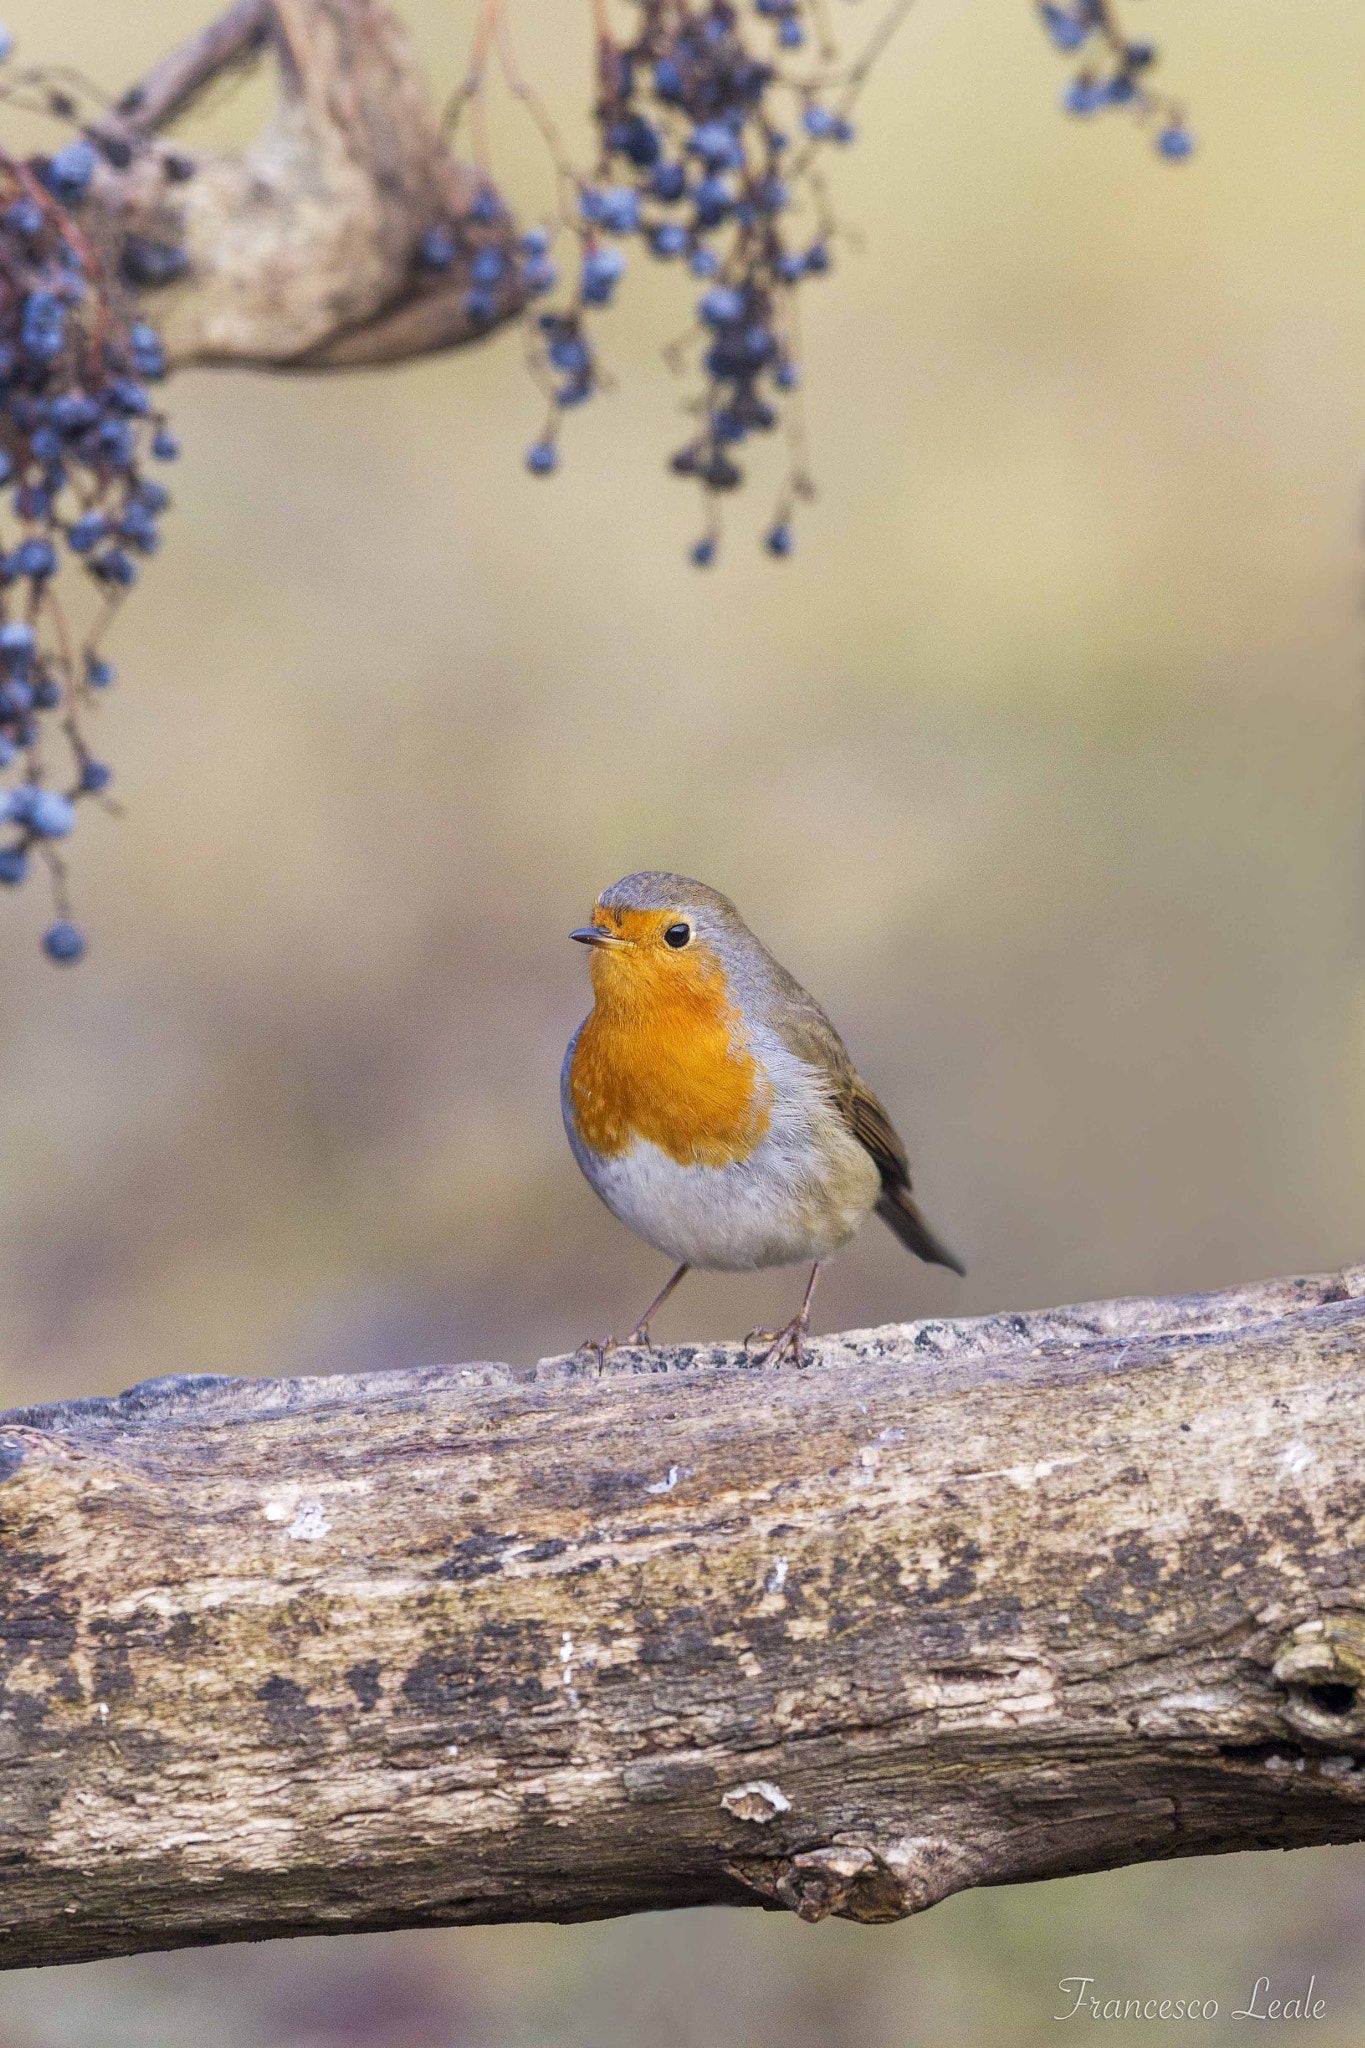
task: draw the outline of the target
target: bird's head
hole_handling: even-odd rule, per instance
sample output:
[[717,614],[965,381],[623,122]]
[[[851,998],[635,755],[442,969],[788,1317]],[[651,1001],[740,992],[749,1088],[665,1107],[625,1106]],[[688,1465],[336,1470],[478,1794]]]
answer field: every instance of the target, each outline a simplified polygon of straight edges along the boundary
[[745,942],[755,945],[730,900],[696,880],[663,872],[644,872],[625,877],[600,894],[590,923],[573,931],[569,936],[592,949],[591,971],[595,998],[604,1005],[685,1002],[726,994]]

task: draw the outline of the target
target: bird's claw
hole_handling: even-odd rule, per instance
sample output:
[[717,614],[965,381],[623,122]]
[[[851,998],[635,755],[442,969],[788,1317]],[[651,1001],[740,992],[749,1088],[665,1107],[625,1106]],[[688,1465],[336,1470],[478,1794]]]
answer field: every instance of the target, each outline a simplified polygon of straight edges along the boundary
[[596,1339],[585,1339],[577,1348],[574,1354],[575,1359],[595,1356],[599,1376],[603,1370],[607,1356],[620,1349],[636,1347],[652,1351],[654,1347],[647,1324],[640,1324],[624,1339],[618,1340],[613,1334]]
[[603,1370],[607,1355],[619,1348],[618,1342],[612,1334],[598,1339],[585,1339],[577,1348],[574,1355],[575,1360],[595,1356],[599,1377]]
[[[761,1367],[778,1364],[785,1352],[790,1352],[793,1364],[803,1369],[809,1361],[806,1345],[807,1319],[799,1315],[778,1332],[761,1328],[750,1331],[744,1341],[745,1356]],[[755,1361],[751,1347],[755,1342],[768,1346]]]

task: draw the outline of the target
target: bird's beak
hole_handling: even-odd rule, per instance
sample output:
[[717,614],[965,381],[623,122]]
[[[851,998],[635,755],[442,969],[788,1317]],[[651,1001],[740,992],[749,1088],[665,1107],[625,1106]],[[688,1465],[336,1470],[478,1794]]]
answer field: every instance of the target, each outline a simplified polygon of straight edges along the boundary
[[620,937],[595,924],[589,926],[575,929],[568,935],[575,941],[592,947],[615,947],[623,945],[625,941]]

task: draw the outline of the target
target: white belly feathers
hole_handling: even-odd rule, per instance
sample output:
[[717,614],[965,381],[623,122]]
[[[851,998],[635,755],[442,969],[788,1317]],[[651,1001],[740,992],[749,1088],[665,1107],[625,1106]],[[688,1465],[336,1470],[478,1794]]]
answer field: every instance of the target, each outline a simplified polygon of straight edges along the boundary
[[[704,1269],[738,1271],[816,1261],[844,1246],[881,1192],[878,1169],[826,1098],[814,1071],[788,1055],[777,1089],[777,1103],[769,1129],[749,1158],[717,1167],[679,1162],[645,1139],[610,1157],[591,1150],[577,1136],[565,1091],[565,1121],[570,1143],[584,1175],[617,1219],[675,1261]],[[566,1082],[573,1051],[572,1043],[565,1064]]]

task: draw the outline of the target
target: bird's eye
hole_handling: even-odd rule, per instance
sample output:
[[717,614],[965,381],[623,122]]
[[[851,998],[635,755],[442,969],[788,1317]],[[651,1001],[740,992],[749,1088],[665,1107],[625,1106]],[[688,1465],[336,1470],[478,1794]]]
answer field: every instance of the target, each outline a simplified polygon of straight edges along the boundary
[[672,924],[666,929],[663,935],[666,944],[673,949],[680,949],[687,946],[692,936],[691,926],[683,920]]

